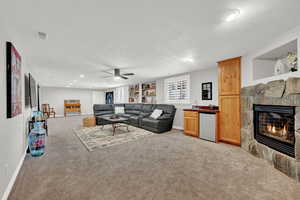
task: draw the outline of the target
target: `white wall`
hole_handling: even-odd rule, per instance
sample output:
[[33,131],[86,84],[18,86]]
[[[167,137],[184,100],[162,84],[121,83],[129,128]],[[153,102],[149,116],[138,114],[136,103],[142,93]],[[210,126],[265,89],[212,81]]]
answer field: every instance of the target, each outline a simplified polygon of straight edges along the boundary
[[105,93],[102,91],[94,91],[92,92],[92,96],[93,100],[92,98],[93,105],[96,104],[105,104]]
[[[177,108],[176,115],[174,121],[173,127],[176,128],[183,129],[183,109],[192,107],[192,105],[201,105],[206,106],[210,104],[217,105],[218,105],[218,69],[216,65],[215,67],[208,69],[201,70],[188,73],[190,76],[191,88],[190,97],[191,99],[190,104],[175,104],[176,108]],[[201,84],[206,82],[212,82],[213,84],[213,96],[212,100],[202,100],[201,91]],[[167,103],[169,103],[165,101],[164,86],[164,82],[165,78],[157,80],[157,103],[162,104]]]
[[[300,58],[300,27],[296,27],[295,29],[289,31],[269,44],[269,45],[249,54],[242,57],[242,66],[241,73],[242,87],[253,85],[260,83],[266,83],[273,80],[286,79],[290,77],[300,77],[300,71],[291,73],[288,73],[276,76],[263,78],[261,79],[255,80],[254,75],[253,60],[258,57],[274,49],[283,45],[296,39],[298,40],[298,58]],[[299,61],[298,62],[298,66],[300,66]],[[255,73],[258,73],[257,70]]]
[[25,109],[24,102],[24,97],[23,100],[23,107],[22,114],[10,119],[6,119],[6,57],[5,59],[6,51],[6,41],[11,41],[14,45],[20,54],[22,58],[22,80],[23,86],[22,95],[24,95],[24,72],[27,72],[26,60],[23,49],[16,40],[13,36],[3,31],[5,30],[2,26],[0,29],[0,47],[1,51],[0,56],[0,94],[1,92],[0,101],[0,199],[4,199],[7,197],[10,190],[14,182],[15,178],[22,163],[27,145],[26,132],[27,128],[26,121],[30,114],[30,109]]
[[43,104],[50,104],[50,107],[56,108],[55,109],[57,116],[63,116],[64,114],[64,100],[72,99],[76,100],[80,100],[81,106],[81,110],[82,114],[92,114],[93,112],[93,105],[95,102],[100,103],[104,103],[103,98],[104,100],[104,96],[102,91],[96,91],[85,89],[62,88],[53,87],[41,87],[40,92],[40,103]]
[[267,60],[255,59],[253,62],[253,80],[257,80],[265,78],[270,77],[270,74],[274,74],[274,68],[277,61],[275,60]]

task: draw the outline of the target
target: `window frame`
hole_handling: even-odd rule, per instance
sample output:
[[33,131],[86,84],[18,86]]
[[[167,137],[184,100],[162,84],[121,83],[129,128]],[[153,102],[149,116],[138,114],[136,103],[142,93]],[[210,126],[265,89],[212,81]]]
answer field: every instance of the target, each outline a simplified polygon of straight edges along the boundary
[[[190,104],[190,92],[191,88],[190,75],[188,74],[184,74],[186,75],[183,75],[167,78],[164,80],[164,89],[165,93],[164,98],[165,96],[165,101],[166,103],[181,104]],[[186,80],[187,82],[187,86],[186,94],[184,94],[188,97],[185,99],[179,99],[173,100],[169,99],[170,95],[169,92],[168,87],[171,81],[172,82],[177,82],[177,85],[179,81],[184,81]]]

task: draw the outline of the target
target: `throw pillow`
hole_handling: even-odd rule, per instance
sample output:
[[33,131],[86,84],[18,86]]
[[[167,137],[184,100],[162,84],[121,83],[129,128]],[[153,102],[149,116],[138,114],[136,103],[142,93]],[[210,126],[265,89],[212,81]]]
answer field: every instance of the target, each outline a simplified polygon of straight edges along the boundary
[[157,119],[162,115],[163,111],[164,110],[156,109],[152,112],[152,113],[150,117],[154,119]]
[[115,108],[115,114],[124,114],[125,113],[124,108],[125,107],[118,106],[116,107]]

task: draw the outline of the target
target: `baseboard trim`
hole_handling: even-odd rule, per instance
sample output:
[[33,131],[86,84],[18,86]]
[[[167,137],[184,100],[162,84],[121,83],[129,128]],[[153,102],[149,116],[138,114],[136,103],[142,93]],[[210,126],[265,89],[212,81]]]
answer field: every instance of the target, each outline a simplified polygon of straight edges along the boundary
[[232,145],[239,146],[240,148],[241,144],[240,143],[233,141],[231,141],[219,139],[218,143],[219,142],[220,142]]
[[1,199],[3,200],[7,200],[12,189],[17,177],[22,166],[26,155],[26,153],[27,147],[26,149],[20,160],[18,165],[13,174],[5,191]]
[[184,130],[183,127],[179,126],[173,126],[173,129]]

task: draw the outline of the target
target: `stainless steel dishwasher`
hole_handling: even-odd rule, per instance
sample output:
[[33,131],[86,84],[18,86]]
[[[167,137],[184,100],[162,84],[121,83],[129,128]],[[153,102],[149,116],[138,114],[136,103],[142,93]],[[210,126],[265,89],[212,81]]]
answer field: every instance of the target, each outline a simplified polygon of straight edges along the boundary
[[200,138],[206,140],[214,142],[216,142],[216,122],[216,114],[214,113],[200,113],[199,121],[200,127]]

